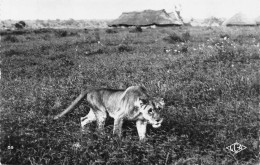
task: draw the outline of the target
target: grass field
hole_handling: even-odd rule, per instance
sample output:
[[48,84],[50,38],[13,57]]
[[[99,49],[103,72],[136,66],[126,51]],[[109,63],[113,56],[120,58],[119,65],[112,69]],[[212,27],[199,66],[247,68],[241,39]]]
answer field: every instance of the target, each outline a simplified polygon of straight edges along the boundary
[[[242,28],[176,27],[170,28],[144,29],[141,33],[134,29],[102,29],[82,30],[64,29],[60,30],[48,29],[1,32],[1,69],[2,73],[1,84],[1,163],[8,164],[133,164],[200,164],[204,165],[221,164],[256,164],[259,157],[259,110],[260,88],[260,28]],[[57,121],[52,121],[51,116],[58,114],[72,102],[79,94],[82,89],[91,89],[104,87],[113,88],[126,88],[132,85],[144,85],[152,96],[164,97],[166,101],[166,107],[163,112],[164,120],[161,128],[155,129],[148,127],[148,139],[146,143],[139,142],[134,122],[126,122],[123,127],[123,137],[121,141],[112,135],[112,120],[107,122],[105,136],[99,136],[94,128],[96,124],[90,125],[89,134],[81,134],[79,117],[84,115],[84,110],[88,108],[83,104],[71,113]],[[248,148],[234,155],[225,148],[236,142],[242,144]],[[167,54],[164,49],[170,50]]]

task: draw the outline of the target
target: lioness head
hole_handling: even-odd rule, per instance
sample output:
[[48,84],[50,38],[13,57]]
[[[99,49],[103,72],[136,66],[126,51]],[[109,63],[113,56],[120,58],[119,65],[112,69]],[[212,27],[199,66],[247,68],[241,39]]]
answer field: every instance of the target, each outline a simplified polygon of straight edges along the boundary
[[155,129],[156,128],[160,127],[163,120],[160,115],[158,111],[159,111],[160,108],[157,107],[159,107],[157,102],[153,102],[152,100],[147,100],[139,99],[139,109],[142,114],[143,118],[148,121],[148,123],[152,125]]

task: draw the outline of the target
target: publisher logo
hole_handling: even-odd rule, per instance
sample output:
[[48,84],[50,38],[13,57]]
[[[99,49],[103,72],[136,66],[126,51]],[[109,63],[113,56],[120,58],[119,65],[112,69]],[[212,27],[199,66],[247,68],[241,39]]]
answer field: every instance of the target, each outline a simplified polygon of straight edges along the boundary
[[236,154],[247,148],[247,147],[244,146],[236,142],[235,143],[225,148],[227,149],[235,154]]

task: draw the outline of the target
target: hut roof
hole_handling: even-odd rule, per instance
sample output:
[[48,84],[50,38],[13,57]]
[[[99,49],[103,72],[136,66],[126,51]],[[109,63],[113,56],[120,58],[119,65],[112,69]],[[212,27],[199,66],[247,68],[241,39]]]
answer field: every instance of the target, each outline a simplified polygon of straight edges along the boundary
[[255,19],[257,25],[260,25],[260,16]]
[[171,17],[170,16],[165,10],[157,10],[159,11],[151,10],[145,10],[141,12],[126,12],[122,13],[120,17],[110,23],[109,22],[109,26],[141,26],[160,25],[182,25]]
[[232,17],[223,22],[223,25],[228,26],[252,26],[256,25],[256,22],[252,19],[248,18],[245,14],[241,13],[238,13],[236,14]]

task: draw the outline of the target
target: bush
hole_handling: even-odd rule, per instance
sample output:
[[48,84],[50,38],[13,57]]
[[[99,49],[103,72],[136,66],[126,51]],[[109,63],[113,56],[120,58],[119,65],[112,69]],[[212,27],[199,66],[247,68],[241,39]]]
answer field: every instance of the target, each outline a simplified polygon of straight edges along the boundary
[[228,39],[231,37],[227,34],[220,34],[220,38],[225,39],[225,38]]
[[68,34],[68,32],[64,30],[57,30],[59,31],[55,31],[57,32],[55,33],[57,37],[66,37]]
[[1,31],[0,34],[2,36],[4,36],[7,35],[5,36],[10,35],[23,35],[27,33],[30,33],[30,31],[26,30],[11,30],[9,29],[5,31]]
[[106,32],[107,33],[111,34],[114,33],[118,33],[118,31],[114,29],[107,29]]
[[15,27],[18,29],[23,29],[26,25],[24,21],[20,21],[17,23],[15,23]]
[[140,26],[136,26],[136,27],[128,32],[133,33],[135,33],[142,32],[142,28]]
[[189,52],[188,51],[188,47],[189,46],[185,45],[181,47],[180,52],[185,53]]
[[139,26],[138,26],[135,28],[136,32],[142,32],[142,28]]
[[14,55],[18,55],[23,54],[23,52],[15,49],[11,49],[7,51],[4,51],[3,53],[6,57],[10,57]]
[[90,56],[91,55],[101,54],[105,52],[103,51],[105,50],[99,49],[91,51],[86,51],[85,54],[86,55]]
[[78,33],[76,32],[70,32],[69,31],[68,36],[78,36]]
[[41,29],[35,29],[33,32],[36,34],[49,33],[53,32],[53,29],[48,28],[45,28]]
[[130,46],[126,45],[119,45],[118,47],[118,51],[121,52],[127,52],[132,51],[132,48]]
[[186,33],[182,33],[182,37],[183,41],[187,42],[188,41],[189,41],[191,36],[189,32],[184,32]]
[[177,34],[176,33],[172,33],[174,34],[171,34],[163,39],[163,40],[173,44],[179,42],[184,42],[183,38]]
[[17,39],[18,38],[12,35],[7,35],[3,40],[3,41],[8,42],[13,42],[14,43],[20,41]]
[[90,31],[86,28],[84,28],[84,33],[88,34],[89,32]]
[[23,21],[19,21],[18,23],[22,25],[24,28],[26,25],[27,24]]
[[15,27],[18,29],[23,29],[23,26],[21,24],[17,23],[16,22]]

